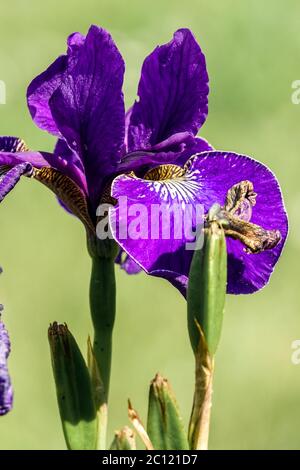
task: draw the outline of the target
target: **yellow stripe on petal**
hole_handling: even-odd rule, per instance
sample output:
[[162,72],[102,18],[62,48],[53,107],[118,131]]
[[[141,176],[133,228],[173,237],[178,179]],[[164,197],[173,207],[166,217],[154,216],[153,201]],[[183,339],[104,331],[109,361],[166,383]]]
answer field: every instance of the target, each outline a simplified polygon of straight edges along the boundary
[[182,168],[176,165],[170,164],[164,164],[166,165],[161,165],[150,170],[145,174],[144,179],[148,180],[157,181],[164,181],[179,178],[185,175],[185,170]]

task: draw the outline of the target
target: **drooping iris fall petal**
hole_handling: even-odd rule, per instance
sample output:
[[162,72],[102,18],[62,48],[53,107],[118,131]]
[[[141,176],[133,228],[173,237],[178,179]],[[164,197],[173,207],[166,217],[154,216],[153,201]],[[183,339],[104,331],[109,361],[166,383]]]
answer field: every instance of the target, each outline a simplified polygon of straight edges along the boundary
[[[122,195],[127,197],[128,210],[135,218],[134,204],[143,204],[148,211],[142,213],[140,222],[147,231],[145,239],[121,238],[120,231],[125,225],[129,226],[131,220],[124,221],[124,217],[129,217],[124,212],[120,213],[118,205],[111,209],[110,220],[114,236],[122,248],[148,273],[168,279],[185,294],[189,270],[193,251],[186,249],[186,242],[191,241],[183,235],[177,239],[174,235],[177,225],[176,219],[171,218],[171,239],[163,239],[162,234],[154,240],[151,231],[151,206],[163,204],[168,213],[172,212],[172,207],[176,204],[182,208],[182,221],[188,206],[203,205],[205,214],[215,202],[224,205],[227,193],[234,185],[244,180],[251,181],[257,194],[256,204],[253,208],[251,222],[269,230],[278,230],[281,234],[281,240],[275,248],[255,254],[245,253],[243,244],[238,240],[228,239],[228,292],[236,294],[253,292],[263,287],[268,281],[282,250],[288,232],[288,223],[280,188],[275,177],[269,169],[260,163],[246,156],[230,153],[212,151],[194,156],[187,163],[184,174],[178,177],[161,180],[142,179],[129,175],[123,175],[116,178],[112,185],[112,196],[118,201]],[[195,219],[187,220],[191,225],[186,233],[191,233],[190,228],[195,229]]]

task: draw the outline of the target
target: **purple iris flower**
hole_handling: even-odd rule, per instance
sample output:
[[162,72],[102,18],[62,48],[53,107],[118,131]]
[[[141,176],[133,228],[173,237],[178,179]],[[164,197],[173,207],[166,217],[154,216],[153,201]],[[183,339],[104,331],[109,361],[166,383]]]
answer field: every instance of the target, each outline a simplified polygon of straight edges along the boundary
[[[3,322],[1,320],[1,312],[3,311],[3,307],[0,303],[0,416],[7,414],[12,408],[13,400],[13,392],[10,378],[7,365],[7,362],[10,351],[10,342],[8,334]],[[0,267],[0,273],[3,271]]]
[[187,29],[178,30],[170,42],[155,49],[144,61],[138,91],[138,99],[126,114],[122,90],[124,70],[124,62],[110,35],[102,29],[92,25],[86,37],[76,32],[69,37],[67,53],[57,58],[52,65],[29,85],[27,96],[30,113],[35,123],[58,139],[54,153],[31,152],[20,139],[3,137],[0,142],[0,201],[24,175],[36,178],[55,192],[64,207],[82,221],[90,234],[95,234],[97,206],[110,195],[116,203],[110,213],[110,224],[116,226],[112,233],[122,249],[118,260],[128,272],[137,272],[142,268],[149,274],[166,278],[185,295],[192,252],[185,249],[186,241],[184,237],[174,240],[154,239],[122,239],[117,228],[124,223],[117,201],[121,196],[127,196],[129,204],[142,203],[147,206],[162,203],[170,207],[177,201],[185,213],[187,205],[203,204],[206,213],[214,203],[220,203],[219,219],[225,222],[229,258],[228,269],[228,293],[248,293],[256,291],[266,284],[281,253],[287,234],[287,218],[278,182],[268,168],[248,157],[228,152],[217,152],[202,138],[196,137],[207,116],[208,108],[208,76],[204,56],[192,33]]

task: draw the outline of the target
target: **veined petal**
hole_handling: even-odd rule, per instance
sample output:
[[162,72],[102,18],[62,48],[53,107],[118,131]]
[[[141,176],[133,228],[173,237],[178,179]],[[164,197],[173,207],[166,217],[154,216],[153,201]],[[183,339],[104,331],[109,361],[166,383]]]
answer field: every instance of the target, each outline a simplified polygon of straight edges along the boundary
[[[110,222],[113,234],[120,245],[144,270],[150,274],[168,279],[185,294],[188,275],[193,251],[186,249],[187,238],[185,232],[180,239],[163,239],[161,235],[158,239],[153,239],[151,231],[151,207],[163,203],[169,213],[176,202],[182,206],[181,221],[188,208],[203,205],[205,214],[215,202],[224,206],[228,190],[243,180],[251,181],[257,194],[256,204],[253,209],[251,222],[261,226],[268,230],[279,230],[282,238],[277,247],[255,254],[249,254],[244,251],[244,247],[240,241],[227,239],[228,255],[228,292],[236,294],[253,292],[263,287],[268,281],[284,245],[288,230],[287,217],[279,185],[275,177],[267,167],[249,157],[232,153],[212,151],[196,155],[187,162],[184,174],[175,179],[169,179],[162,181],[141,179],[128,175],[117,176],[112,185],[112,196],[120,203],[110,210]],[[129,227],[132,220],[128,214],[134,215],[138,203],[142,212],[139,222],[146,232],[145,237],[138,239],[122,237],[119,230],[124,234],[124,228]],[[191,228],[195,230],[195,221],[193,217],[187,219],[186,232],[190,233]],[[127,214],[120,207],[121,196],[127,196]],[[171,234],[177,227],[175,218],[171,222]],[[143,211],[142,206],[147,210]]]
[[77,58],[78,51],[85,41],[85,37],[77,32],[70,35],[67,40],[68,49],[67,54],[59,56],[48,68],[34,79],[30,84],[27,91],[27,101],[29,110],[33,120],[37,126],[55,136],[62,137],[53,117],[49,104],[49,101],[54,92],[61,84],[68,69],[71,69]]
[[50,104],[51,113],[60,132],[64,137],[70,148],[79,155],[84,165],[89,191],[89,195],[94,206],[100,202],[101,186],[105,177],[113,172],[120,158],[124,145],[125,123],[125,113],[122,89],[124,70],[124,62],[110,35],[104,30],[93,25],[89,31],[84,42],[76,43],[77,54],[71,65],[67,70],[61,84],[51,97]]
[[[7,362],[10,351],[10,342],[9,338],[8,333],[3,323],[0,319],[0,416],[7,414],[12,408],[13,400],[13,392],[10,378],[7,365]],[[0,316],[1,318],[1,312],[3,308],[0,304]]]
[[61,172],[52,167],[43,167],[42,169],[33,169],[33,177],[54,192],[62,206],[69,212],[70,212],[81,220],[85,226],[87,230],[94,234],[95,230],[90,214],[86,195],[80,186],[72,179],[64,173]]
[[0,136],[0,167],[4,165],[13,166],[24,162],[29,163],[38,168],[48,165],[47,161],[44,157],[43,153],[30,151],[25,142],[21,139],[17,137],[7,136]]
[[25,152],[29,150],[27,146],[23,140],[17,137],[9,136],[1,136],[0,139],[0,152],[9,152],[13,153],[20,152]]
[[[202,186],[194,179],[193,175],[160,181],[141,179],[131,175],[121,175],[112,182],[111,194],[119,203],[110,210],[110,224],[112,233],[123,250],[141,267],[150,274],[156,275],[157,270],[167,272],[176,277],[189,271],[190,256],[186,256],[185,243],[182,222],[184,218],[184,213],[190,203],[196,204]],[[194,217],[186,219],[186,231],[190,233],[193,227]],[[141,230],[141,235],[133,233],[135,229]],[[200,219],[199,223],[203,221],[203,213],[200,213]],[[138,215],[139,221],[136,225],[134,221]],[[192,242],[193,236],[188,240]],[[178,171],[183,171],[179,166]]]
[[208,77],[205,58],[191,31],[187,29],[181,29],[176,32],[172,40],[168,43],[155,49],[144,61],[138,91],[139,101],[135,102],[131,113],[128,131],[128,145],[130,151],[150,148],[169,138],[174,134],[187,132],[196,135],[206,118],[208,110]]
[[[87,229],[94,232],[94,226],[90,217],[87,198],[87,185],[85,176],[80,167],[75,164],[74,159],[70,158],[66,159],[59,155],[42,152],[30,152],[24,142],[20,139],[13,137],[0,137],[0,148],[6,151],[0,151],[0,202],[4,199],[7,194],[12,190],[19,181],[22,175],[32,176],[53,191],[60,200],[61,205],[70,212],[79,218],[84,224]],[[60,150],[64,147],[59,146]]]
[[33,120],[37,126],[53,135],[60,137],[61,134],[53,118],[49,105],[49,100],[53,93],[61,85],[62,78],[66,71],[68,64],[68,58],[65,54],[57,58],[46,70],[35,78],[28,87],[27,94],[27,101],[29,110]]
[[[68,155],[66,150],[67,144],[57,146],[57,150],[62,154],[53,154],[45,152],[31,152],[23,140],[16,137],[5,136],[0,138],[0,202],[13,189],[23,175],[31,176],[36,170],[45,169],[51,167],[72,180],[74,185],[78,186],[77,194],[80,189],[84,194],[84,200],[87,193],[87,185],[85,175],[80,167],[80,163],[74,161],[76,157]],[[64,155],[62,152],[64,149]]]
[[87,184],[86,177],[82,163],[76,152],[72,151],[64,140],[59,139],[55,147],[54,154],[47,154],[45,158],[46,158],[50,166],[57,169],[70,178],[83,190],[86,195],[88,195],[88,188]]

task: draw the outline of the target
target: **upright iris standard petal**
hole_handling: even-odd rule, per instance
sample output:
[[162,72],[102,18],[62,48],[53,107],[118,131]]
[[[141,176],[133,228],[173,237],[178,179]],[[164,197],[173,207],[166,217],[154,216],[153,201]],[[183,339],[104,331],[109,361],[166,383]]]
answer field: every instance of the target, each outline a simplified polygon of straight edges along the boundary
[[67,68],[68,62],[68,58],[66,55],[62,55],[55,60],[47,69],[33,80],[29,86],[27,92],[27,100],[30,113],[36,125],[42,129],[58,137],[62,136],[53,118],[49,105],[49,100],[53,93],[60,85]]
[[[144,270],[150,274],[168,279],[184,294],[185,294],[193,251],[187,249],[186,242],[191,240],[185,236],[191,233],[190,229],[195,230],[195,211],[191,211],[192,218],[187,218],[182,231],[183,237],[178,236],[178,219],[183,220],[187,210],[202,205],[205,214],[215,202],[224,206],[228,192],[232,187],[242,181],[247,180],[252,181],[256,195],[256,205],[252,208],[251,222],[267,230],[280,232],[281,240],[274,248],[255,254],[246,253],[244,245],[238,240],[227,238],[228,258],[228,292],[236,294],[253,292],[263,287],[268,281],[284,245],[288,229],[288,223],[280,188],[275,177],[267,167],[246,156],[230,153],[213,151],[196,155],[188,161],[182,174],[178,171],[177,177],[159,178],[159,174],[163,175],[163,167],[157,168],[156,175],[152,172],[143,179],[130,175],[123,175],[116,178],[112,185],[112,196],[120,202],[110,211],[110,218],[113,234],[120,245]],[[171,212],[175,205],[179,219],[171,218],[171,235],[169,239],[162,236],[162,231],[156,239],[152,233],[151,207],[162,205],[166,213]],[[128,218],[128,214],[139,216],[139,224],[143,231],[139,239],[124,235],[124,225],[129,226],[133,218]],[[121,196],[127,196],[127,214],[120,209]],[[135,214],[138,206],[141,214]],[[159,221],[160,227],[162,222],[160,217]]]
[[50,111],[49,101],[54,92],[61,85],[65,75],[72,66],[76,60],[79,47],[84,43],[85,37],[79,33],[74,33],[69,36],[67,41],[68,47],[67,54],[59,56],[48,68],[34,79],[30,84],[27,91],[27,101],[29,110],[33,120],[38,127],[57,137],[61,137],[60,132],[53,118],[51,110]]
[[76,59],[68,69],[60,86],[54,93],[50,100],[50,110],[60,132],[66,140],[70,148],[80,156],[84,166],[89,190],[89,195],[94,207],[99,203],[103,178],[114,171],[121,155],[120,153],[124,145],[125,121],[124,103],[122,89],[124,70],[124,62],[110,35],[104,30],[92,25],[83,44],[78,47]]
[[128,146],[130,151],[141,149],[148,149],[168,139],[174,135],[180,134],[184,142],[188,135],[195,136],[206,118],[208,110],[208,77],[205,58],[192,33],[187,28],[176,31],[172,40],[167,44],[156,48],[144,61],[138,91],[139,100],[135,103],[129,117],[130,121],[128,129]]
[[13,392],[10,378],[7,365],[7,362],[10,351],[10,342],[9,338],[8,333],[1,319],[1,312],[4,306],[0,305],[0,416],[8,413],[12,409],[13,399]]

